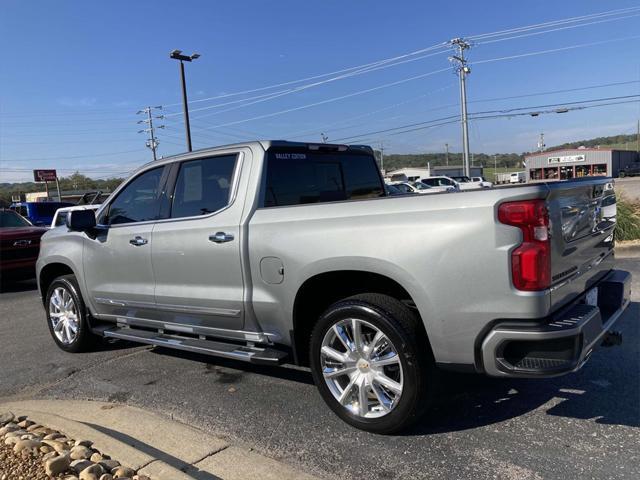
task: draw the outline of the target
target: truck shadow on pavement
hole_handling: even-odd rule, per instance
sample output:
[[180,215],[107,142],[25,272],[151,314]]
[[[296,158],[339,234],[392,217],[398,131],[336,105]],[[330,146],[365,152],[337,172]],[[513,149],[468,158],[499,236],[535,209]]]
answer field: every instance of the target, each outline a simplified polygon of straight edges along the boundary
[[17,293],[29,291],[37,291],[37,284],[35,279],[31,279],[31,280],[11,282],[0,282],[0,293]]
[[221,480],[220,477],[199,469],[194,465],[189,464],[182,460],[168,453],[158,449],[136,438],[124,433],[113,430],[107,427],[91,423],[83,422],[87,426],[129,446],[131,446],[155,459],[163,462],[178,470],[185,472],[188,476],[197,480]]
[[[640,427],[640,321],[640,303],[634,301],[619,325],[624,337],[622,346],[597,350],[590,361],[578,372],[553,379],[500,379],[471,374],[444,373],[442,392],[433,408],[423,421],[401,435],[412,436],[451,432],[486,427],[523,416],[530,413],[554,416],[593,421],[600,424]],[[310,385],[314,383],[308,369],[293,367],[278,368],[244,363],[238,361],[155,347],[152,352],[203,363],[205,367],[203,373],[215,375],[218,383],[236,383],[248,372]],[[321,402],[318,395],[318,408],[326,408]]]
[[640,303],[634,302],[619,325],[624,337],[622,346],[609,349],[602,348],[595,351],[590,361],[577,373],[550,379],[500,379],[468,374],[446,374],[442,394],[433,409],[423,422],[405,433],[405,435],[419,435],[457,431],[487,426],[509,420],[537,410],[546,415],[593,421],[599,424],[640,427],[640,351],[639,347],[640,329]]

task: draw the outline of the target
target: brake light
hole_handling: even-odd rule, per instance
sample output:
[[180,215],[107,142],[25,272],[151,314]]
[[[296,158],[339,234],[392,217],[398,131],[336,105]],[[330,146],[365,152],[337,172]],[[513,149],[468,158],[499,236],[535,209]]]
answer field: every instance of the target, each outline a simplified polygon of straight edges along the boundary
[[522,231],[522,242],[511,254],[512,281],[516,289],[526,291],[539,291],[548,288],[551,283],[551,273],[549,227],[548,212],[544,201],[539,199],[504,203],[499,206],[498,213],[498,218],[501,223],[517,227]]

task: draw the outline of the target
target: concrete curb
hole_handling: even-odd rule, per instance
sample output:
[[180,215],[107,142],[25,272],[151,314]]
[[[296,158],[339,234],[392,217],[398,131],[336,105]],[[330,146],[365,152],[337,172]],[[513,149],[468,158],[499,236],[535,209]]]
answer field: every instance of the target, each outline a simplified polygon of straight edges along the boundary
[[631,258],[640,257],[640,241],[627,241],[623,242],[616,242],[615,251],[616,257],[625,258]]
[[157,480],[214,480],[221,479],[312,480],[316,478],[303,473],[281,462],[265,457],[246,448],[231,445],[224,439],[212,436],[190,426],[155,415],[144,410],[119,404],[89,401],[37,400],[0,403],[0,412],[11,411],[17,415],[27,415],[30,420],[59,431],[76,439],[87,439],[93,441],[96,449],[109,455],[123,464]]

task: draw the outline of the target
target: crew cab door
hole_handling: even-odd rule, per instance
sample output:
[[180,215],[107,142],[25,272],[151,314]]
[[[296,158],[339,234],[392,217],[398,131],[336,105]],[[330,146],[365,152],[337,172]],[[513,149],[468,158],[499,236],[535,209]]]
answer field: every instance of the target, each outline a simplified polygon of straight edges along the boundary
[[168,202],[164,189],[169,168],[162,166],[144,172],[133,178],[102,211],[98,219],[98,227],[94,236],[86,236],[83,260],[85,285],[98,315],[137,316],[137,310],[153,308],[155,280],[151,263],[152,232],[155,221],[167,212]]
[[232,329],[241,329],[243,325],[243,303],[244,287],[241,260],[241,237],[240,222],[244,198],[235,198],[244,154],[236,151],[198,159],[184,161],[177,164],[169,218],[156,224],[153,231],[152,262],[156,280],[155,295],[157,312],[165,322],[185,325],[186,331],[193,326]]

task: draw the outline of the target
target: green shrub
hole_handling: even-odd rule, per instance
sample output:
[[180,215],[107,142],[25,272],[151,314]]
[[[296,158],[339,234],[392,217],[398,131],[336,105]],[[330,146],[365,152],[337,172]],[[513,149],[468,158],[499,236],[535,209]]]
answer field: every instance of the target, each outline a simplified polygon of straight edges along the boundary
[[640,239],[640,205],[632,203],[622,198],[618,198],[617,203],[616,222],[615,238],[618,240],[636,240]]

